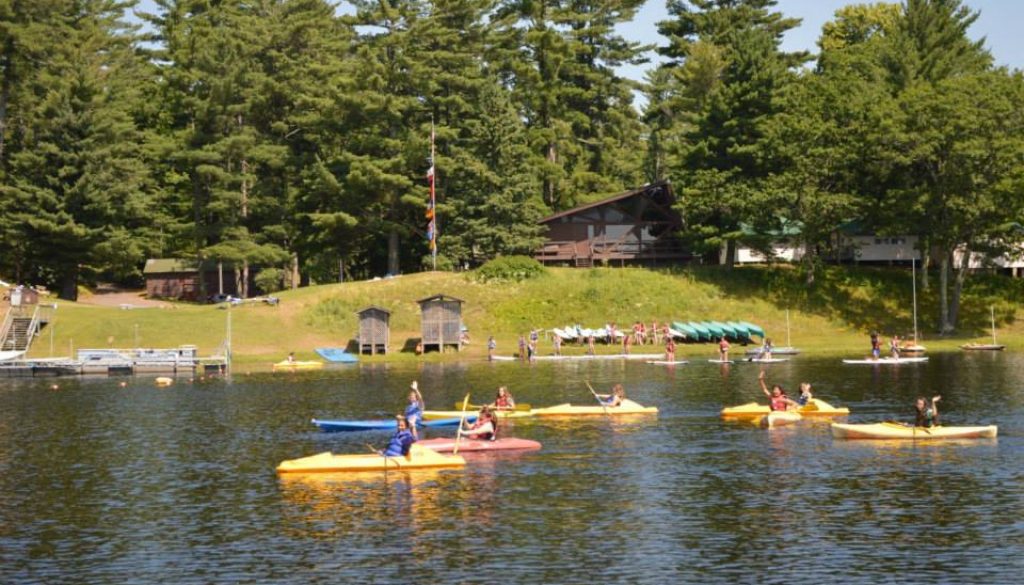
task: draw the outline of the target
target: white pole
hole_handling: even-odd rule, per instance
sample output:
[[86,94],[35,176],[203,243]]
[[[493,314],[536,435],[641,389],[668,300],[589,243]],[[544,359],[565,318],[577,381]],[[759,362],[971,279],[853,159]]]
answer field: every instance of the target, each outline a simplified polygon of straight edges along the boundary
[[228,303],[227,316],[226,347],[226,365],[227,373],[231,374],[232,348],[232,311],[230,302]]
[[792,347],[791,343],[790,334],[790,324],[789,309],[786,309],[787,334],[787,347]]
[[990,310],[992,327],[992,331],[993,345],[997,345],[995,329],[994,314],[994,306],[990,305]]
[[917,315],[916,288],[916,259],[912,258],[912,279],[913,301],[914,339],[915,346],[918,342]]

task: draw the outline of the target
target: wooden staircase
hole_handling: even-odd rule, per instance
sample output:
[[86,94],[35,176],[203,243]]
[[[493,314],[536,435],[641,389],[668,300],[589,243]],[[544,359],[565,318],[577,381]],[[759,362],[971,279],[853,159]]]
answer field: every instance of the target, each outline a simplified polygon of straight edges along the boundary
[[28,351],[34,338],[39,332],[42,326],[40,319],[40,311],[38,306],[33,306],[31,312],[23,308],[12,307],[8,311],[0,328],[0,351]]
[[580,268],[589,268],[593,267],[593,259],[588,256],[576,256],[574,260],[575,267]]

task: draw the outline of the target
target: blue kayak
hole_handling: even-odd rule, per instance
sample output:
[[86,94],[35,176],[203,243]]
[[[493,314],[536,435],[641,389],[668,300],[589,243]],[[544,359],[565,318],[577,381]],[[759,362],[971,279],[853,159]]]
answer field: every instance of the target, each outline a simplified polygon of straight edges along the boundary
[[326,360],[336,363],[354,363],[358,362],[358,356],[349,353],[343,348],[315,348],[316,353]]
[[[319,427],[323,432],[346,432],[380,430],[396,430],[397,422],[394,418],[389,419],[354,421],[356,420],[324,420],[312,419],[312,423]],[[460,418],[447,418],[434,420],[420,421],[419,427],[455,427],[459,425]],[[466,422],[474,422],[476,418],[475,414],[466,416]]]

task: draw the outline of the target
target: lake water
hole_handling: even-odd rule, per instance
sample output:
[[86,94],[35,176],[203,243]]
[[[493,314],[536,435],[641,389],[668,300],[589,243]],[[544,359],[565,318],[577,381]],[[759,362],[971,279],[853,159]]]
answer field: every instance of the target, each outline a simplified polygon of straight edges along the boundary
[[[770,431],[718,418],[721,407],[760,399],[756,365],[694,363],[672,369],[639,363],[451,364],[352,367],[299,375],[260,375],[179,383],[160,390],[147,378],[0,380],[0,583],[672,583],[677,582],[816,583],[999,583],[1018,582],[1024,563],[1024,356],[1011,354],[935,355],[927,365],[845,366],[837,360],[803,357],[768,367],[769,380],[793,389],[801,379],[814,382],[817,396],[852,409],[851,422],[908,418],[916,395],[939,393],[946,424],[999,424],[999,439],[959,444],[904,444],[833,441],[827,423],[810,421]],[[621,380],[634,400],[661,408],[659,416],[613,420],[603,417],[569,420],[522,420],[506,423],[504,434],[539,440],[545,448],[533,453],[475,456],[464,470],[405,472],[322,478],[278,478],[273,469],[279,461],[325,451],[361,453],[386,442],[388,433],[323,434],[310,424],[309,418],[377,418],[401,410],[412,379],[418,379],[430,407],[450,409],[469,391],[482,401],[500,384],[508,384],[519,401],[539,405],[593,402],[584,381],[604,389]]]

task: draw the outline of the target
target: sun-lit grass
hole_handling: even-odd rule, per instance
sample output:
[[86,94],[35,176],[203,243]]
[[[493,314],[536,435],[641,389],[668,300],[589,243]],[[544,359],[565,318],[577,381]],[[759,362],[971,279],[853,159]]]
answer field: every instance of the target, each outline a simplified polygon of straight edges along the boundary
[[[464,274],[424,273],[383,280],[317,286],[280,293],[280,306],[255,305],[230,308],[235,364],[263,368],[294,351],[298,359],[317,359],[312,348],[349,345],[357,330],[356,310],[376,304],[392,311],[391,353],[383,360],[453,359],[455,354],[417,356],[411,351],[419,335],[419,299],[441,292],[465,300],[463,315],[473,341],[460,357],[481,358],[488,335],[495,335],[501,355],[515,353],[518,335],[577,323],[593,328],[612,322],[627,329],[635,321],[741,320],[761,325],[779,346],[786,342],[786,309],[790,310],[792,344],[809,353],[864,355],[868,349],[867,333],[875,329],[887,338],[895,333],[905,337],[912,333],[910,275],[902,269],[834,267],[824,270],[813,288],[805,287],[802,276],[792,267],[746,267],[727,270],[716,266],[669,270],[651,270],[635,268],[549,269],[545,275],[520,283],[479,283]],[[229,309],[207,305],[174,304],[172,308],[119,309],[60,302],[52,327],[33,346],[32,356],[69,355],[71,348],[198,345],[203,355],[213,354],[225,340]],[[1024,295],[1024,281],[980,275],[972,278],[961,309],[961,335],[941,340],[934,335],[937,311],[935,288],[919,292],[919,328],[930,351],[953,350],[962,342],[988,336],[988,306],[996,305],[1000,341],[1013,349],[1024,349],[1024,329],[1016,320],[1016,309]],[[708,344],[682,344],[677,353],[684,355],[710,354],[714,349]],[[619,348],[605,347],[599,350],[613,353]],[[633,352],[655,352],[653,346]],[[582,351],[567,345],[565,352]],[[550,351],[546,341],[540,351]]]

